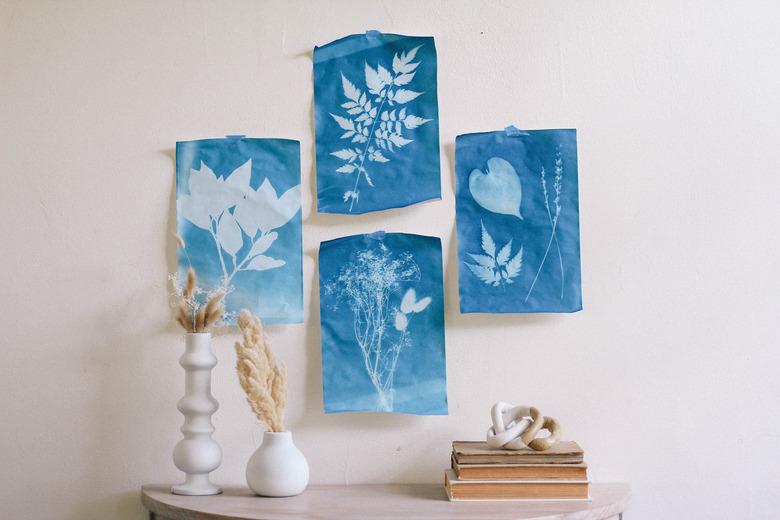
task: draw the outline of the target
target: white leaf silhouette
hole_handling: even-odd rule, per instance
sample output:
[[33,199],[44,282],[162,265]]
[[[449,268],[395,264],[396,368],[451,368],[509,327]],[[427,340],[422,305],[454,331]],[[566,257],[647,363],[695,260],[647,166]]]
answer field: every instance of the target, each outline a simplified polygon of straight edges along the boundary
[[497,287],[499,278],[497,273],[492,269],[479,265],[474,264],[466,263],[466,265],[471,271],[474,274],[482,281],[487,284],[496,285]]
[[397,311],[395,315],[394,325],[396,330],[402,332],[407,328],[408,324],[408,320],[407,316],[403,312]]
[[250,183],[252,167],[252,160],[250,159],[237,168],[228,176],[224,179],[225,187],[231,191],[236,201],[242,197],[250,188]]
[[393,75],[385,68],[378,64],[377,67],[377,73],[380,81],[383,87],[388,85],[393,82]]
[[415,47],[406,53],[405,52],[404,57],[403,59],[405,63],[408,63],[412,61],[415,57],[417,52],[422,46],[423,45],[417,45],[419,46]]
[[416,293],[414,288],[409,288],[404,295],[401,302],[400,309],[402,313],[407,314],[412,313],[416,300]]
[[398,86],[406,85],[407,84],[413,80],[415,73],[413,72],[414,73],[406,74],[402,74],[398,76],[394,79],[394,84]]
[[430,119],[426,119],[413,115],[409,115],[403,120],[404,126],[408,129],[413,129],[418,127],[432,120]]
[[400,89],[395,92],[393,99],[394,103],[402,104],[407,103],[413,100],[424,93],[422,92],[417,92],[405,89]]
[[473,254],[469,253],[469,256],[476,262],[480,265],[484,267],[492,269],[496,267],[496,261],[491,257],[486,255],[478,254]]
[[347,149],[343,149],[338,151],[329,153],[332,155],[346,161],[350,161],[354,159],[357,154],[353,150]]
[[508,279],[507,283],[511,283],[511,279],[519,275],[522,268],[523,260],[523,247],[521,247],[518,253],[506,264],[506,270]]
[[432,302],[431,297],[425,297],[417,301],[416,298],[416,293],[414,288],[409,288],[404,295],[400,307],[400,312],[404,314],[418,313],[424,310]]
[[263,255],[259,255],[254,257],[247,266],[246,269],[251,270],[262,271],[280,267],[286,264],[286,262],[282,260]]
[[368,63],[365,63],[365,76],[366,86],[371,93],[379,95],[379,93],[385,85],[385,84],[380,77],[378,71],[373,69]]
[[432,301],[431,297],[425,297],[416,302],[413,308],[413,312],[416,313],[422,312],[431,302]]
[[336,115],[331,113],[330,114],[342,129],[347,130],[355,130],[354,124],[352,120]]
[[[347,98],[357,103],[360,100],[361,93],[342,73],[342,83],[344,94]],[[351,108],[350,106],[346,108]]]
[[495,258],[496,252],[496,247],[495,243],[490,235],[486,229],[483,222],[481,225],[481,245],[484,252],[491,257]]
[[256,191],[250,191],[245,198],[236,207],[234,214],[236,219],[243,229],[245,233],[251,237],[255,235],[258,229],[265,233],[284,225],[300,210],[300,185],[290,188],[280,198],[267,177]]
[[243,245],[243,238],[239,227],[234,217],[226,210],[220,218],[217,228],[217,237],[222,248],[232,256],[236,255]]
[[392,65],[393,69],[396,74],[409,73],[415,69],[419,63],[410,63],[414,58],[418,49],[422,46],[418,46],[406,53],[402,53],[400,56],[396,54],[393,59],[393,63]]
[[270,232],[270,233],[263,235],[255,241],[253,245],[248,254],[249,257],[255,256],[266,252],[277,238],[278,234],[275,232]]
[[480,280],[489,285],[498,286],[503,283],[508,284],[513,283],[512,279],[518,276],[522,267],[523,248],[509,261],[513,240],[511,240],[501,248],[497,255],[495,242],[482,221],[481,226],[481,247],[486,254],[477,254],[467,253],[477,264],[464,263]]
[[352,164],[345,164],[335,170],[336,172],[341,173],[351,173],[358,167]]
[[399,147],[402,147],[412,142],[412,140],[407,139],[398,134],[391,134],[389,138],[390,142]]
[[208,211],[202,200],[197,199],[191,195],[183,195],[178,198],[177,203],[177,212],[184,218],[196,226],[207,230],[211,228],[211,222]]
[[369,155],[369,159],[372,161],[377,162],[389,162],[389,159],[387,158],[382,154],[380,150],[376,150]]
[[[245,191],[249,190],[247,171],[251,176],[251,160],[235,170],[226,180],[222,178],[218,179],[212,170],[201,161],[199,170],[191,169],[188,182],[189,194],[180,196],[177,201],[177,209],[183,217],[201,229],[211,229],[211,222],[216,219],[226,210],[234,206],[243,198]],[[235,175],[235,180],[229,180]]]
[[501,248],[501,249],[496,257],[496,261],[499,266],[502,266],[507,263],[508,260],[511,253],[512,240],[510,240],[505,246]]

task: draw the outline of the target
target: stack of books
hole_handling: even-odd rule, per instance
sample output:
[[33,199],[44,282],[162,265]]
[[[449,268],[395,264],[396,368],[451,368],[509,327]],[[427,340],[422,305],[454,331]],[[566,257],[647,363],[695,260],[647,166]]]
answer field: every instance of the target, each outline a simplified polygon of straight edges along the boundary
[[572,441],[561,441],[546,451],[494,449],[488,447],[485,442],[455,441],[452,445],[451,469],[445,470],[445,489],[450,500],[589,500],[587,472],[583,451],[577,443]]

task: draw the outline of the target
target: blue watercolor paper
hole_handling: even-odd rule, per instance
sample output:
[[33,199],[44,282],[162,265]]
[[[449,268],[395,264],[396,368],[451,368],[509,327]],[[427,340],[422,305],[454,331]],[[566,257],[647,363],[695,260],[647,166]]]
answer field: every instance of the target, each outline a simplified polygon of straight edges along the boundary
[[436,52],[433,37],[413,37],[369,31],[365,34],[351,35],[314,49],[314,86],[318,212],[356,214],[406,206],[419,202],[441,198],[436,67]]
[[199,284],[205,291],[229,287],[225,302],[229,322],[233,322],[235,313],[244,308],[249,309],[267,323],[299,323],[303,321],[302,263],[302,234],[300,190],[300,146],[298,141],[282,139],[257,139],[232,136],[227,138],[178,142],[176,149],[177,228],[187,247],[179,250],[179,270],[182,277],[191,263],[198,276]]
[[446,378],[441,242],[439,238],[409,234],[376,232],[372,234],[349,236],[321,243],[319,257],[324,409],[326,413],[368,411],[437,415],[447,414]]
[[575,129],[520,131],[510,127],[502,131],[459,135],[456,140],[456,218],[457,224],[460,308],[463,313],[481,312],[491,313],[575,312],[582,309],[580,262],[577,152]]

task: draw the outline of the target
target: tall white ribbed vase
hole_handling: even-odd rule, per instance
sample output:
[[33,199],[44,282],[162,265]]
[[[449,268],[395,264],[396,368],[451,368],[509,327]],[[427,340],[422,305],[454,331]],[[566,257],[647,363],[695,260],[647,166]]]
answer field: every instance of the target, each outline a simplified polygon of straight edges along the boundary
[[172,493],[183,495],[213,495],[221,493],[221,489],[210,482],[208,474],[218,468],[222,459],[221,447],[210,437],[215,430],[210,418],[218,408],[218,403],[211,393],[211,371],[218,362],[211,349],[211,333],[186,333],[185,352],[179,359],[179,363],[185,370],[185,396],[178,401],[177,408],[186,417],[181,431],[185,437],[174,447],[173,460],[177,468],[185,473],[185,482],[172,487]]

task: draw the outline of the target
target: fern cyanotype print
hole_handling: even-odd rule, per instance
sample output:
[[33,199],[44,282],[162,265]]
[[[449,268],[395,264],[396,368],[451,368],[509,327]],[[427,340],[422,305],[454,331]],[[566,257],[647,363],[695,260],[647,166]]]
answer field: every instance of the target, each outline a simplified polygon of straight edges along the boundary
[[465,263],[472,273],[484,283],[495,287],[513,283],[513,279],[519,275],[523,264],[523,247],[521,246],[518,252],[512,257],[512,239],[501,248],[497,248],[495,241],[481,222],[481,245],[483,254],[468,254],[475,263]]
[[346,112],[347,116],[329,113],[344,133],[339,138],[350,141],[350,146],[330,153],[345,162],[335,171],[339,173],[355,175],[354,187],[343,194],[344,203],[348,202],[350,212],[359,200],[361,179],[365,179],[367,185],[373,188],[374,182],[366,163],[386,163],[391,161],[393,153],[414,141],[404,135],[405,131],[412,130],[431,121],[408,112],[406,107],[398,107],[412,101],[424,93],[412,90],[408,87],[413,80],[420,62],[413,62],[420,45],[407,52],[394,54],[391,67],[392,71],[377,62],[376,69],[366,62],[364,67],[365,91],[359,88],[341,73],[343,94],[347,100],[340,105]]
[[219,177],[202,161],[198,170],[191,169],[188,183],[189,193],[178,197],[178,212],[193,225],[209,232],[213,240],[222,274],[222,287],[227,288],[238,273],[245,271],[263,271],[284,266],[285,260],[274,258],[265,254],[278,237],[277,229],[288,223],[300,209],[300,183],[279,196],[267,177],[256,191],[250,187],[252,164],[251,158],[225,177]]
[[553,179],[553,185],[554,197],[552,202],[553,212],[549,200],[550,195],[548,192],[545,168],[541,168],[540,176],[544,199],[544,203],[551,228],[551,234],[542,260],[525,299],[526,303],[532,292],[548,256],[550,249],[554,241],[558,253],[561,278],[560,300],[563,300],[564,292],[565,275],[562,258],[562,255],[557,235],[557,227],[561,212],[561,194],[563,185],[562,181],[563,175],[563,163],[562,154],[560,148],[556,155],[555,164],[555,171]]
[[358,252],[354,261],[342,267],[337,277],[326,285],[325,290],[346,301],[352,311],[354,339],[360,349],[366,372],[376,392],[380,410],[392,412],[394,397],[394,378],[401,352],[413,346],[409,328],[414,315],[424,311],[431,302],[431,297],[424,297],[418,300],[414,288],[408,288],[399,303],[392,303],[402,284],[420,281],[420,269],[409,252],[396,256],[383,244],[379,249],[368,249]]

